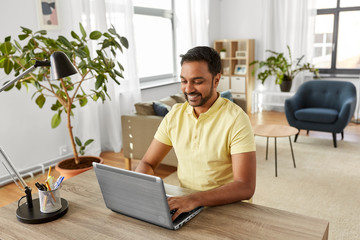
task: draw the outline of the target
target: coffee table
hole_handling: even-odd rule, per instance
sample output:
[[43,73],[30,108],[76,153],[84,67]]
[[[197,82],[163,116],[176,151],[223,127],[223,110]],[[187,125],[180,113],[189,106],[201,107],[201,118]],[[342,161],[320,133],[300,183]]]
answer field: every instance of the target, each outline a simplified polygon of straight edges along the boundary
[[268,146],[269,138],[272,137],[275,139],[275,175],[277,178],[277,138],[280,137],[288,137],[289,139],[292,156],[294,167],[295,168],[297,167],[296,166],[293,149],[292,147],[291,136],[295,135],[298,133],[298,129],[295,128],[290,126],[284,125],[269,124],[265,124],[261,125],[257,125],[253,126],[254,135],[257,136],[267,137],[266,152],[266,161],[268,158]]

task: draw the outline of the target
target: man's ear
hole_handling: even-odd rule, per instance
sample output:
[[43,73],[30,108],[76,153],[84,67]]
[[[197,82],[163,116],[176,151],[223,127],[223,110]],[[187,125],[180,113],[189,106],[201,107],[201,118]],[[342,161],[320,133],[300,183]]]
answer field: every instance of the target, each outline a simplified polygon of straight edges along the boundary
[[219,72],[214,78],[214,87],[217,88],[220,80],[221,79],[221,75]]

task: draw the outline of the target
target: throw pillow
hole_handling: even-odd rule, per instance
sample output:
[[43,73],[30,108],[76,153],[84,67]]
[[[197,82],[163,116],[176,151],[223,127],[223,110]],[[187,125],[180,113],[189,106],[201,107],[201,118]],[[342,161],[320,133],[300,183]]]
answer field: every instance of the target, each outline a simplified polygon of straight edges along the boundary
[[166,105],[171,107],[175,104],[177,103],[174,99],[170,97],[165,97],[167,98],[163,98],[157,101],[158,102],[160,102]]
[[155,115],[159,116],[163,116],[164,117],[171,109],[171,107],[170,106],[160,102],[153,102],[153,110],[154,108]]
[[139,102],[135,104],[136,114],[143,115],[155,115],[155,113],[154,111],[152,102]]
[[174,99],[174,101],[175,99],[177,103],[183,103],[187,100],[186,99],[183,93],[179,93],[177,94],[169,96]]
[[231,101],[232,102],[234,102],[232,95],[230,90],[226,90],[228,91],[224,91],[220,93],[220,96],[223,98],[225,98]]

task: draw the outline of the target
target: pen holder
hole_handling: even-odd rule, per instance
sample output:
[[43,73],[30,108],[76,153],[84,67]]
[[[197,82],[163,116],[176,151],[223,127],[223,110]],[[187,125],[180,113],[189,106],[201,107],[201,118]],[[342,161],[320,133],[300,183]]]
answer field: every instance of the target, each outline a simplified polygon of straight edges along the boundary
[[57,189],[50,191],[46,191],[38,190],[39,195],[39,199],[40,211],[44,213],[50,213],[58,211],[62,207],[61,202],[60,192],[60,188],[57,188]]

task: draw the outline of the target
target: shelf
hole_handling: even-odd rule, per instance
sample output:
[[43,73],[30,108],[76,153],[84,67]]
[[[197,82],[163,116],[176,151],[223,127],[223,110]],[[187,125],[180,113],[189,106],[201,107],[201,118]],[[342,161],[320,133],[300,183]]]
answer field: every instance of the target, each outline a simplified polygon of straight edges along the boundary
[[223,49],[226,49],[226,55],[221,59],[222,65],[222,69],[221,73],[223,77],[220,81],[227,81],[225,82],[220,82],[218,87],[219,91],[226,90],[230,89],[233,92],[244,94],[246,99],[246,113],[251,111],[252,96],[252,92],[254,87],[254,78],[251,74],[253,67],[249,65],[254,59],[254,55],[255,39],[238,39],[236,40],[218,40],[214,41],[214,49],[218,52]]

